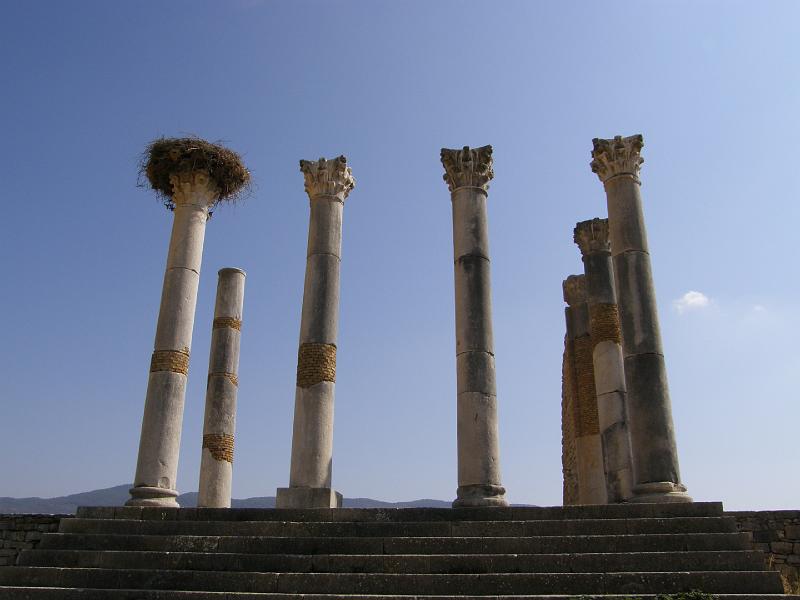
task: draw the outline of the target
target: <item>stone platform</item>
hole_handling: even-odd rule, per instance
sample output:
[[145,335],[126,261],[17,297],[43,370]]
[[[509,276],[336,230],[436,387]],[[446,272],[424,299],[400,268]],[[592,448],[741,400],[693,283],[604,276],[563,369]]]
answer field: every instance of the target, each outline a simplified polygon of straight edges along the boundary
[[764,570],[763,554],[752,549],[750,535],[737,532],[735,519],[723,515],[721,503],[574,506],[545,508],[384,509],[234,509],[80,508],[76,518],[62,520],[59,532],[46,534],[37,548],[20,554],[17,566],[0,568],[0,600],[205,600],[234,598],[240,600],[424,599],[539,598],[641,596],[699,590],[724,598],[785,598],[779,574]]

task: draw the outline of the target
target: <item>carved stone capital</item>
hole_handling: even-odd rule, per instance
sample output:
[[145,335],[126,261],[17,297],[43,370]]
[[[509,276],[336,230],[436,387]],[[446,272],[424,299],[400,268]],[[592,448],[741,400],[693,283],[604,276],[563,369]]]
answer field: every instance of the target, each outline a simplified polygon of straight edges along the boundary
[[574,241],[579,248],[583,256],[595,252],[610,252],[610,244],[608,226],[608,219],[595,218],[595,219],[584,221],[577,223],[574,229]]
[[172,200],[176,206],[181,205],[197,205],[206,208],[213,206],[220,196],[220,191],[207,172],[202,170],[186,172],[178,172],[169,175],[170,183],[173,189]]
[[323,196],[332,197],[343,202],[356,184],[352,174],[351,168],[347,166],[347,160],[344,155],[333,159],[327,159],[321,158],[317,161],[300,160],[300,169],[304,176],[305,190],[311,200]]
[[461,149],[441,149],[441,160],[445,170],[443,178],[452,192],[461,187],[477,187],[487,192],[489,182],[494,176],[493,170],[492,145],[487,145],[482,147],[470,149],[467,145]]
[[616,175],[629,175],[638,181],[639,172],[641,165],[644,161],[640,154],[643,144],[643,138],[641,134],[625,137],[617,136],[612,139],[593,139],[593,145],[591,167],[592,171],[597,174],[601,181],[605,182]]
[[571,307],[586,302],[587,295],[584,275],[571,275],[565,279],[562,284],[564,301]]

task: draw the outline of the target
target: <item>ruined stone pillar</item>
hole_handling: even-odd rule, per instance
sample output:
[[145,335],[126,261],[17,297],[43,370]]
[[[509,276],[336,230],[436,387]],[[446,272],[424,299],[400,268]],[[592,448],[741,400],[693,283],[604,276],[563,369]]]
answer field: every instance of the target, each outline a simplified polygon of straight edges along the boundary
[[238,370],[244,294],[245,272],[235,268],[223,268],[218,273],[218,283],[212,332],[207,385],[198,500],[198,507],[231,508],[231,490],[238,380]]
[[131,497],[126,504],[130,506],[150,506],[177,507],[176,481],[186,384],[204,238],[209,209],[219,197],[219,191],[205,171],[192,171],[171,175],[170,179],[173,189],[174,217],[146,397],[134,487],[130,489]]
[[444,179],[450,189],[452,202],[455,282],[457,379],[458,490],[452,507],[485,506],[507,506],[500,475],[494,352],[492,326],[487,210],[486,206],[488,185],[493,176],[491,145],[474,149],[465,146],[462,150],[441,149],[441,158],[445,171]]
[[585,275],[571,275],[563,283],[564,300],[569,305],[566,311],[567,323],[567,337],[571,342],[574,390],[574,422],[577,481],[578,492],[577,504],[606,504],[607,500],[602,448],[599,426],[594,376]]
[[644,142],[641,134],[628,137],[618,136],[612,139],[594,139],[591,167],[603,183],[607,197],[611,250],[618,295],[627,390],[627,402],[633,464],[633,502],[690,502],[685,486],[681,484],[669,395],[640,190],[639,172],[643,160],[640,154]]
[[[564,349],[562,357],[562,400],[561,408],[562,444],[562,474],[563,478],[562,499],[563,505],[573,505],[578,504],[579,497],[577,467],[577,454],[575,434],[575,420],[576,394],[573,349],[573,341],[569,336],[569,331],[564,337]],[[568,305],[565,309],[565,318],[569,328],[571,309]]]
[[298,360],[290,477],[289,488],[278,488],[276,502],[277,508],[333,508],[341,506],[342,496],[331,488],[332,472],[333,420],[339,302],[339,281],[343,208],[344,202],[355,183],[344,155],[332,160],[300,161],[300,166],[305,178],[305,190],[309,196],[311,209]]
[[622,502],[631,496],[631,455],[625,403],[626,390],[619,317],[608,233],[608,219],[597,219],[577,223],[574,232],[574,240],[581,252],[584,268],[599,426],[601,435],[608,501],[612,503]]

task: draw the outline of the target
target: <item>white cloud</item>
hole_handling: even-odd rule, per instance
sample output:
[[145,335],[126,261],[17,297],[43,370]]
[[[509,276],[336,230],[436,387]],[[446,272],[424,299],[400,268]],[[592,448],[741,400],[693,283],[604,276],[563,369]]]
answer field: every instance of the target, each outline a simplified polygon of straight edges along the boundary
[[688,311],[697,310],[708,308],[711,304],[711,301],[708,296],[698,291],[688,291],[681,297],[673,301],[673,305],[679,314],[682,314]]

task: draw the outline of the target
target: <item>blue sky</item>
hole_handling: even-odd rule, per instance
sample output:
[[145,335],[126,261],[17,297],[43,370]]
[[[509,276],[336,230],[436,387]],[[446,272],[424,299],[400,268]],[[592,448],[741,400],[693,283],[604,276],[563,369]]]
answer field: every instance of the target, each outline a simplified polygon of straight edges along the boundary
[[488,2],[274,1],[68,2],[29,1],[0,4],[0,122],[3,134],[0,165],[6,203],[0,247],[4,325],[0,355],[0,496],[58,495],[125,483],[133,474],[171,217],[151,192],[136,187],[136,158],[154,136],[191,133],[230,144],[252,169],[256,190],[246,202],[218,209],[208,227],[195,328],[178,485],[181,491],[196,491],[209,338],[217,269],[234,265],[247,271],[233,495],[271,495],[288,481],[295,371],[308,212],[298,160],[346,154],[357,182],[345,208],[333,485],[346,495],[395,500],[454,497],[456,487],[454,322],[450,205],[438,155],[440,147],[494,145],[495,173],[489,203],[503,480],[511,502],[560,504],[560,367],[564,328],[561,280],[582,268],[571,234],[576,221],[606,215],[602,186],[589,169],[591,138],[644,133],[643,192],[684,483],[697,500],[723,500],[729,508],[797,508],[800,486],[796,473],[800,310],[797,253],[798,191],[800,4],[786,1]]

